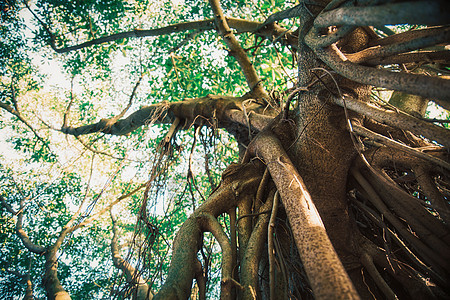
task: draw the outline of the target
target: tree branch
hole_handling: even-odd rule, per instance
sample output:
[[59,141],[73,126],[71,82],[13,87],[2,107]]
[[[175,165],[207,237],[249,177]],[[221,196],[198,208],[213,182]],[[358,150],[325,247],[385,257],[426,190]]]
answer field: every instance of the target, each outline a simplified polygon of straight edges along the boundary
[[[393,90],[401,91],[410,94],[414,94],[433,99],[434,98],[441,99],[445,108],[450,109],[450,93],[447,92],[450,90],[450,79],[437,78],[419,74],[401,73],[367,67],[352,63],[345,56],[334,44],[328,49],[314,49],[314,51],[320,59],[326,63],[330,67],[339,74],[347,78],[363,84],[382,87]],[[308,36],[306,40],[308,44]]]
[[[51,150],[46,142],[36,131],[23,117],[20,113],[19,111],[4,103],[0,103],[0,108],[2,108],[4,109],[13,115],[18,118],[19,122],[20,121],[28,127],[36,137],[43,145],[45,147],[51,152]],[[14,103],[16,103],[15,100]],[[17,106],[17,104],[14,105]]]
[[377,46],[365,49],[356,53],[346,54],[346,56],[351,62],[356,63],[361,63],[373,59],[381,59],[388,56],[404,53],[418,49],[421,49],[432,46],[449,41],[450,39],[450,27],[446,27],[436,33],[425,36],[412,39],[408,41],[397,43],[381,46]]
[[3,196],[0,195],[0,200],[2,204],[7,210],[10,213],[14,216],[18,214],[19,213],[15,211],[9,204],[10,203],[7,203]]
[[450,51],[446,50],[441,51],[424,51],[409,53],[404,53],[396,55],[384,57],[377,57],[369,59],[364,63],[371,66],[380,65],[403,64],[410,63],[420,63],[422,62],[427,63],[440,62],[444,62],[450,61]]
[[[159,28],[143,30],[144,29],[135,29],[131,31],[122,32],[109,35],[88,41],[76,45],[59,48],[56,44],[56,38],[49,28],[25,2],[27,8],[41,25],[50,37],[50,45],[55,52],[60,53],[64,53],[92,46],[127,38],[134,38],[158,36],[181,32],[190,30],[199,32],[214,29],[214,19],[208,19],[197,21],[183,22]],[[226,19],[229,25],[237,31],[237,33],[250,32],[254,32],[262,27],[260,22],[251,21],[235,18],[227,18]],[[258,32],[263,36],[269,39],[279,36],[281,26],[267,26],[263,29],[273,29],[273,31],[264,30],[262,29]],[[293,37],[288,35],[286,40],[293,42]],[[282,31],[286,34],[286,29]]]
[[[20,238],[24,246],[30,251],[37,254],[42,254],[47,250],[44,247],[33,243],[27,234],[23,229],[23,214],[24,200],[23,198],[20,202],[20,208],[18,214],[17,213],[16,232],[17,236]],[[0,196],[0,199],[2,203],[7,209],[9,211],[12,213],[14,211],[6,202],[4,198]],[[13,213],[16,214],[17,212]]]
[[227,300],[232,300],[232,289],[233,260],[232,249],[230,240],[224,231],[222,227],[218,221],[215,217],[208,213],[203,213],[198,216],[199,221],[202,223],[202,230],[212,233],[215,238],[219,244],[221,248],[222,254],[222,271],[221,290],[220,299]]
[[[115,135],[125,135],[144,125],[151,124],[173,123],[176,118],[186,121],[185,123],[188,128],[194,122],[200,122],[198,116],[202,116],[202,119],[206,119],[215,118],[219,120],[219,125],[225,127],[230,126],[229,122],[236,122],[247,127],[247,122],[241,107],[242,98],[222,96],[209,95],[203,98],[189,99],[183,101],[171,103],[165,102],[143,107],[124,119],[118,120],[113,122],[113,118],[109,119],[101,119],[98,123],[76,127],[69,127],[61,128],[61,132],[72,135],[77,136],[99,132]],[[272,120],[271,111],[264,112],[264,107],[260,105],[254,104],[248,117],[251,121],[252,129],[259,131]],[[265,115],[257,113],[262,111]]]
[[269,96],[265,90],[258,75],[246,53],[242,48],[231,30],[223,13],[222,9],[220,5],[219,0],[210,0],[209,2],[214,13],[214,17],[218,32],[223,38],[225,42],[230,49],[230,53],[238,62],[243,72],[251,92],[256,98],[263,98],[267,101],[269,101]]
[[343,7],[324,12],[318,15],[314,22],[314,26],[318,28],[325,28],[331,26],[353,25],[354,26],[374,26],[400,24],[422,24],[427,25],[446,24],[450,18],[450,14],[448,8],[448,3],[444,0],[429,0],[429,1],[390,3],[382,5],[365,7]]
[[[172,258],[167,275],[166,281],[157,294],[154,299],[181,299],[185,299],[189,297],[192,284],[192,280],[195,276],[195,264],[197,253],[201,244],[201,234],[205,228],[202,228],[202,219],[205,214],[210,215],[216,218],[220,214],[228,211],[237,205],[238,200],[243,197],[253,194],[261,178],[263,169],[263,165],[257,162],[243,165],[235,164],[231,165],[223,172],[221,184],[210,196],[188,219],[182,226],[178,232],[174,241]],[[220,234],[219,239],[225,238]]]

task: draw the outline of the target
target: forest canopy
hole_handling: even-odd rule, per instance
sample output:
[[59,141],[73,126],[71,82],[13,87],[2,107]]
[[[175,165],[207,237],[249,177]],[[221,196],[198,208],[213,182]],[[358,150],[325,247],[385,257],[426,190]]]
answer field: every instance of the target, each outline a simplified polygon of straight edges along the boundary
[[443,0],[301,0],[297,1],[87,0],[2,0],[0,4],[0,299],[359,299],[448,299],[450,295],[450,114],[450,4]]

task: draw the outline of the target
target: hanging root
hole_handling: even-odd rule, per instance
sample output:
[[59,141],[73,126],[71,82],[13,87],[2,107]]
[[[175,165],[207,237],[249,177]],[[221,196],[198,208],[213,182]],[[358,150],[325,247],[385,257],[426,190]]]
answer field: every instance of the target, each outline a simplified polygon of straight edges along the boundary
[[361,255],[361,261],[378,288],[387,299],[396,299],[397,296],[407,294],[414,299],[434,299],[448,297],[450,273],[450,235],[448,219],[449,206],[443,186],[447,185],[449,180],[448,157],[445,152],[437,151],[426,153],[414,148],[405,151],[404,145],[393,145],[389,137],[381,139],[376,135],[366,134],[365,129],[359,128],[356,132],[372,140],[387,140],[384,147],[373,147],[362,155],[362,159],[357,160],[351,170],[351,191],[349,197],[356,213],[356,219],[364,236],[362,244],[364,250]]

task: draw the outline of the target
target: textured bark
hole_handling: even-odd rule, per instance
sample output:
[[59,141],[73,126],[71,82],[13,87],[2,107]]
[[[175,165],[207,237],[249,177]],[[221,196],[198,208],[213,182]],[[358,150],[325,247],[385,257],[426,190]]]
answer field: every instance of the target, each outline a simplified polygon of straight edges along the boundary
[[60,247],[55,247],[53,246],[46,250],[45,255],[45,272],[43,276],[43,284],[46,290],[47,298],[51,300],[70,300],[71,298],[69,294],[65,290],[62,286],[59,280],[57,272],[58,261],[57,260],[57,249]]
[[[298,249],[316,298],[321,299],[360,299],[340,261],[328,237],[319,214],[305,184],[288,157],[279,141],[269,133],[263,132],[254,140],[254,154],[264,159],[280,194],[288,215]],[[329,201],[336,201],[336,198],[330,198]]]

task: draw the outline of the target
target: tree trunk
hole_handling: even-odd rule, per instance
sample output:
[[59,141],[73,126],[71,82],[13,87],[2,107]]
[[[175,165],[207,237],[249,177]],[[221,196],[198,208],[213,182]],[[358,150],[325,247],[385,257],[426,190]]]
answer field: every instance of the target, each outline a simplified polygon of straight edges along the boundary
[[47,294],[48,299],[53,300],[70,300],[71,298],[69,294],[65,290],[62,286],[59,280],[57,273],[57,267],[58,263],[57,260],[56,251],[53,246],[45,252],[46,263],[45,261],[45,273],[43,277],[43,284]]

